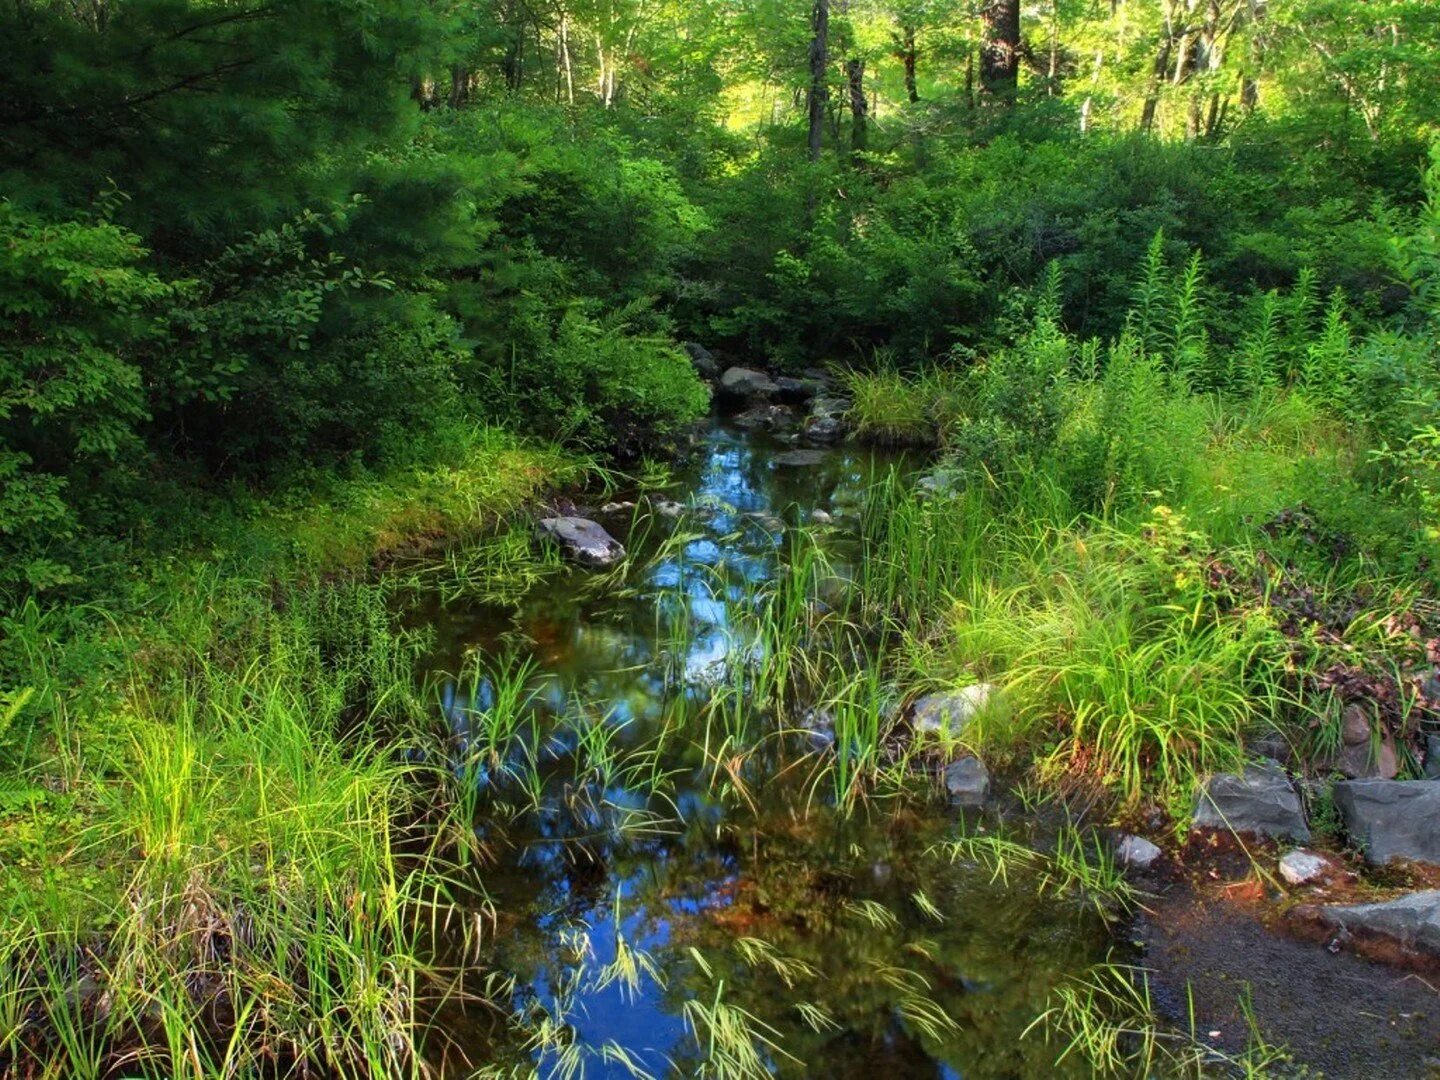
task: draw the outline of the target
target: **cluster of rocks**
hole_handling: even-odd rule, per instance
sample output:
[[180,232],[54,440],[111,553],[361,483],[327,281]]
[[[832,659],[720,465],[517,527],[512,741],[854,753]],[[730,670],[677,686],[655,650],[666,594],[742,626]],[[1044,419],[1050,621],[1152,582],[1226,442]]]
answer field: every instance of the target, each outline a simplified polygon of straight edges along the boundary
[[[1440,868],[1440,780],[1426,779],[1404,781],[1375,777],[1337,780],[1330,793],[1345,835],[1371,865],[1384,866],[1398,859]],[[1192,814],[1192,827],[1304,844],[1311,836],[1305,801],[1282,766],[1273,760],[1262,760],[1237,773],[1212,775],[1199,791]],[[1417,948],[1440,955],[1440,890],[1427,890],[1372,904],[1322,906],[1318,911],[1320,920],[1347,935],[1357,931],[1398,941],[1405,948]],[[1300,847],[1284,852],[1277,869],[1284,882],[1295,887],[1327,882],[1339,868],[1329,857]],[[1382,753],[1368,756],[1370,767],[1384,758]],[[1335,758],[1342,759],[1346,752],[1343,746]],[[1360,765],[1358,755],[1350,763]]]
[[[998,694],[992,685],[982,682],[959,688],[925,695],[915,700],[907,711],[910,728],[916,738],[936,741],[943,749],[962,742],[966,728],[982,713],[998,706]],[[967,750],[961,750],[941,770],[941,779],[950,805],[958,809],[979,809],[985,806],[991,794],[992,783],[990,774],[982,759]]]
[[[1346,779],[1335,782],[1330,792],[1346,835],[1372,865],[1385,865],[1398,858],[1440,866],[1440,783],[1434,780]],[[1273,761],[1266,760],[1247,766],[1241,773],[1212,775],[1198,794],[1192,816],[1192,827],[1304,842],[1309,841],[1310,831],[1304,801],[1282,766]]]
[[847,435],[846,415],[851,402],[836,393],[830,374],[820,369],[806,369],[800,376],[774,375],[756,368],[723,364],[708,350],[698,343],[688,342],[684,346],[698,375],[714,384],[717,399],[722,407],[734,413],[734,422],[744,428],[769,431],[796,443],[804,442],[816,446],[834,445]]

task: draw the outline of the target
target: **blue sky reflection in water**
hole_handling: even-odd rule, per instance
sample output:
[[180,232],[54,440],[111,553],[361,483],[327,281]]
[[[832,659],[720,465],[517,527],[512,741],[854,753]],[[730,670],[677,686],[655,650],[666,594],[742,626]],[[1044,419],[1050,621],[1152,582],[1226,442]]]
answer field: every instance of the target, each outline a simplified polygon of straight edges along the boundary
[[[788,468],[774,465],[779,443],[717,424],[696,463],[662,494],[688,506],[676,519],[645,512],[604,523],[632,548],[631,570],[621,587],[593,591],[580,571],[546,582],[513,611],[453,606],[435,617],[445,670],[459,670],[467,652],[518,648],[534,662],[527,752],[543,781],[543,796],[527,803],[506,767],[487,769],[477,828],[491,859],[477,874],[499,915],[479,957],[484,969],[515,978],[512,1015],[448,1006],[438,1023],[452,1043],[444,1061],[561,1075],[577,1061],[585,1076],[698,1075],[710,1032],[685,1011],[687,1002],[731,1007],[757,1037],[763,1066],[783,1076],[1050,1077],[1057,1051],[1038,1034],[1020,1038],[1059,981],[1104,957],[1108,936],[1091,908],[1039,900],[1024,882],[994,880],[986,868],[952,863],[928,850],[954,827],[951,815],[934,800],[894,801],[841,815],[805,779],[813,745],[770,735],[759,750],[730,762],[705,742],[702,701],[760,646],[740,629],[742,610],[784,567],[789,551],[786,530],[820,507],[836,518],[822,536],[840,572],[856,552],[854,529],[865,486],[877,472],[902,463],[850,447],[834,450],[818,467]],[[447,686],[445,702],[462,741],[474,716],[494,706],[495,688],[481,679]],[[525,1040],[547,1016],[560,1034],[543,1050]],[[598,766],[580,750],[582,739],[608,747]],[[638,783],[627,754],[642,754],[648,778]],[[757,739],[774,720],[755,716]]]

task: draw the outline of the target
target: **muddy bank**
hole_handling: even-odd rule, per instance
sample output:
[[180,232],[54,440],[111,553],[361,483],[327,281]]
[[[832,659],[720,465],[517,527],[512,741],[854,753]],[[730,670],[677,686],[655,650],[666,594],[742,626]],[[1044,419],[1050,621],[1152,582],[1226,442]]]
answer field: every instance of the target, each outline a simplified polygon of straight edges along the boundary
[[1420,971],[1380,963],[1345,950],[1331,951],[1324,940],[1301,932],[1301,927],[1268,901],[1253,878],[1219,875],[1204,885],[1179,877],[1159,884],[1131,926],[1142,964],[1150,970],[1155,1004],[1162,1016],[1182,1030],[1190,1029],[1192,1010],[1196,1035],[1203,1042],[1230,1054],[1244,1050],[1251,1031],[1241,1003],[1248,1000],[1261,1033],[1269,1043],[1287,1045],[1296,1063],[1333,1080],[1409,1080],[1440,1075],[1440,970]]

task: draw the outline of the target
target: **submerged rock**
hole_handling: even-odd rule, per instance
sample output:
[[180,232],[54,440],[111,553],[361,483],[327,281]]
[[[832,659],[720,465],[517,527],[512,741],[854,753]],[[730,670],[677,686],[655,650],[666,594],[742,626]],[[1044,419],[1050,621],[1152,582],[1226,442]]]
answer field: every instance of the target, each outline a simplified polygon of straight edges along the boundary
[[990,793],[991,779],[985,764],[978,757],[968,756],[951,763],[944,769],[943,780],[949,801],[952,806],[963,809],[977,809],[983,807]]
[[773,463],[779,467],[805,468],[819,466],[827,460],[828,456],[824,451],[812,449],[797,449],[779,453],[772,458]]
[[938,734],[943,732],[953,737],[958,735],[980,712],[989,706],[994,695],[994,687],[987,683],[978,683],[963,688],[926,695],[917,700],[911,708],[911,724],[917,734]]
[[806,418],[803,428],[803,437],[812,442],[828,445],[841,441],[846,432],[846,423],[840,416],[813,414]]
[[1334,784],[1334,799],[1351,840],[1361,848],[1368,862],[1381,866],[1398,857],[1440,865],[1440,782],[1433,780],[1396,781],[1392,780],[1348,780]]
[[733,422],[736,426],[749,430],[762,430],[776,432],[788,426],[794,419],[793,409],[784,405],[761,405],[750,408],[734,417]]
[[674,500],[664,499],[652,500],[652,509],[662,517],[673,518],[680,518],[685,512],[686,508],[684,504]]
[[1306,842],[1310,835],[1299,796],[1282,768],[1272,762],[1246,766],[1242,774],[1220,774],[1210,777],[1197,797],[1192,817],[1192,828],[1222,830],[1273,838],[1288,838]]
[[801,719],[801,725],[813,749],[817,751],[827,750],[834,745],[836,739],[833,715],[830,710],[821,708],[812,708],[805,711]]
[[715,358],[711,352],[702,345],[694,342],[685,342],[680,346],[687,354],[696,373],[706,380],[714,380],[720,372],[719,362]]
[[569,558],[580,565],[592,567],[608,567],[626,556],[624,547],[596,522],[576,516],[561,516],[542,519],[537,523],[540,533],[558,544]]
[[1350,932],[1360,931],[1382,935],[1397,940],[1403,945],[1440,955],[1440,890],[1427,890],[1409,894],[1393,900],[1369,904],[1325,906],[1320,912],[1325,922]]
[[1302,849],[1294,849],[1285,853],[1279,861],[1278,867],[1281,878],[1288,884],[1295,886],[1306,884],[1323,879],[1329,871],[1329,864],[1321,855]]
[[1132,834],[1126,834],[1120,838],[1115,850],[1116,857],[1121,864],[1143,870],[1151,868],[1163,855],[1162,849],[1146,838]]
[[918,479],[915,484],[916,491],[921,497],[944,498],[957,494],[962,486],[962,476],[955,470],[939,469]]
[[828,525],[833,523],[834,519],[833,515],[821,508],[815,508],[810,512],[810,517],[813,522],[818,525]]
[[614,501],[606,503],[599,508],[599,513],[606,515],[614,515],[635,509],[636,504],[632,501],[624,500],[622,501]]
[[725,370],[720,379],[721,389],[729,396],[750,401],[769,400],[779,392],[779,387],[766,373],[753,369],[735,366]]

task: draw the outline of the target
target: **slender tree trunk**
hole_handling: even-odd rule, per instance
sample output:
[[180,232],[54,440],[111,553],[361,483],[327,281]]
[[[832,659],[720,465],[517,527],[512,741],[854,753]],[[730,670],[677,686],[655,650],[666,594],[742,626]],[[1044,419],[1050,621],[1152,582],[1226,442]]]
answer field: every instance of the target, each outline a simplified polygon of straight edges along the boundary
[[902,58],[904,66],[904,79],[908,100],[912,103],[918,102],[919,98],[916,70],[917,66],[917,51],[915,29],[908,25],[903,28],[902,35]]
[[559,21],[559,43],[565,90],[567,104],[574,105],[574,89],[573,66],[569,40],[569,29],[568,14],[562,12]]
[[867,140],[868,102],[864,87],[865,60],[858,58],[850,58],[846,64],[846,69],[852,122],[851,147],[853,155],[865,151]]
[[976,104],[974,88],[975,76],[975,58],[973,52],[967,55],[964,91],[967,108],[973,110]]
[[823,133],[829,94],[827,81],[829,18],[829,0],[815,0],[812,18],[813,34],[809,52],[810,83],[808,94],[808,152],[811,162],[820,160],[823,139]]
[[1007,104],[1012,103],[1017,92],[1020,48],[1020,0],[989,0],[982,10],[984,37],[982,45],[981,90],[987,98]]
[[1158,106],[1160,88],[1164,81],[1169,70],[1171,54],[1175,44],[1175,0],[1166,0],[1164,11],[1163,30],[1164,34],[1157,54],[1142,110],[1140,130],[1147,133],[1153,129]]

